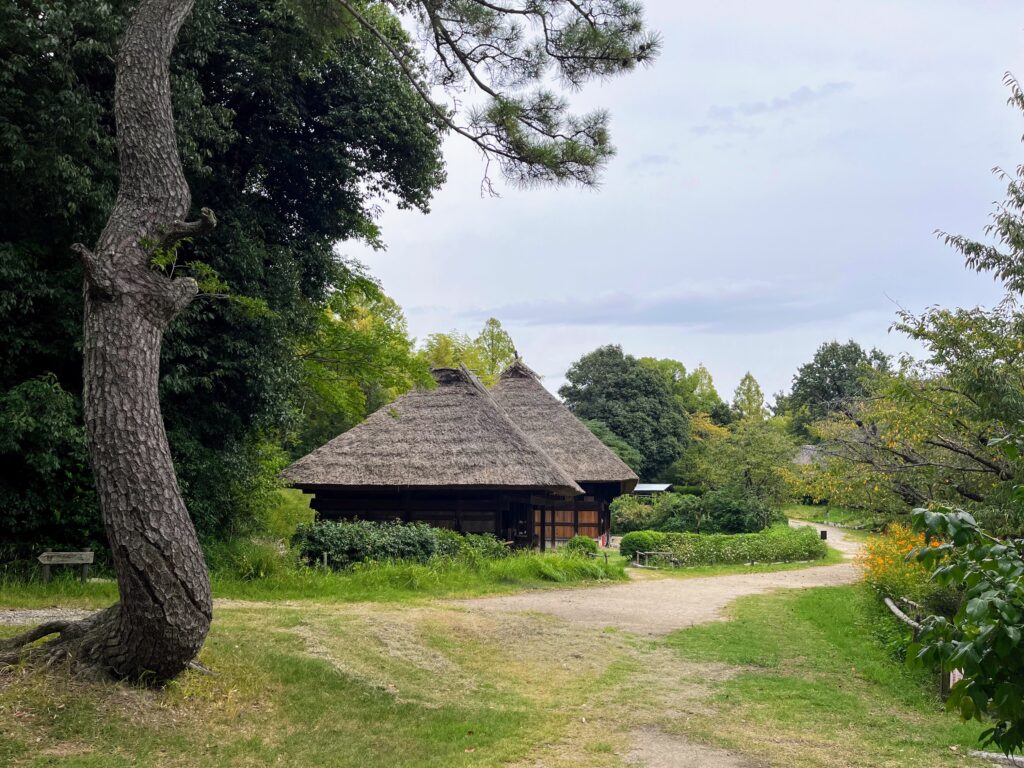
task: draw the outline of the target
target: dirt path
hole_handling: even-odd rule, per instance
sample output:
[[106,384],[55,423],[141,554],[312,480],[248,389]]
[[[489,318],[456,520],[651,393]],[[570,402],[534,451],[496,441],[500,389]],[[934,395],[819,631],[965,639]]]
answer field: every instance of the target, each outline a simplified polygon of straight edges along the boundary
[[[858,576],[852,562],[837,565],[812,567],[787,571],[692,578],[634,578],[630,583],[598,588],[535,591],[498,597],[463,600],[455,603],[471,610],[510,612],[535,612],[549,614],[577,624],[598,628],[612,627],[647,636],[659,636],[694,625],[724,618],[723,609],[738,597],[764,593],[772,590],[844,585],[856,581]],[[829,544],[849,557],[859,550],[860,545],[846,537],[841,529],[830,526],[795,522],[828,531]]]

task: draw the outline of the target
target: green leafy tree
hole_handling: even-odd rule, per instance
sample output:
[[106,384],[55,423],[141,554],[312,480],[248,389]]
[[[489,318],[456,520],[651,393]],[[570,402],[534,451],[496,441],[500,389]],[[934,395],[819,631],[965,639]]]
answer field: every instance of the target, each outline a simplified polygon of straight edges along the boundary
[[496,318],[489,318],[480,332],[474,340],[473,345],[478,351],[480,374],[483,380],[490,385],[496,382],[501,372],[515,361],[517,354],[515,346],[511,337]]
[[763,390],[751,373],[747,372],[741,379],[735,390],[731,407],[739,419],[746,419],[763,420],[767,415]]
[[711,374],[702,364],[689,373],[684,364],[674,359],[640,358],[641,363],[660,373],[663,377],[682,407],[690,414],[705,413],[710,414],[724,405],[715,388]]
[[463,364],[487,386],[493,385],[502,371],[516,359],[515,346],[510,336],[497,319],[489,318],[476,338],[470,338],[467,334],[457,331],[430,334],[425,340],[418,353],[420,360],[429,367],[457,367]]
[[[196,275],[167,269],[153,259],[216,227],[216,214],[206,206],[191,220],[192,190],[184,165],[201,154],[179,137],[171,79],[172,55],[194,0],[141,0],[132,7],[116,50],[113,107],[119,163],[116,196],[94,245],[73,244],[84,273],[83,408],[89,454],[120,592],[120,603],[77,624],[46,625],[5,642],[4,662],[39,656],[49,663],[68,658],[89,673],[160,682],[177,676],[199,651],[213,616],[209,577],[176,476],[160,405],[160,355],[165,334],[195,300],[200,288]],[[481,147],[515,182],[591,183],[610,152],[604,112],[571,117],[563,100],[541,87],[553,71],[572,86],[627,70],[651,57],[657,41],[645,31],[639,6],[622,0],[581,3],[530,2],[518,7],[463,0],[401,3],[398,10],[418,24],[435,55],[440,85],[454,86],[462,76],[489,96],[486,105],[471,111],[464,125],[430,99],[424,71],[387,5],[364,7],[338,0],[346,15],[383,47],[434,116]],[[235,184],[275,205],[283,202],[265,191],[276,159],[267,157]],[[46,7],[8,13],[23,34],[39,35],[34,26],[51,19]],[[52,55],[53,38],[44,37],[42,59]],[[358,76],[376,71],[360,63],[348,71]],[[372,188],[373,181],[362,177],[350,192]],[[43,647],[33,643],[50,633],[60,635]],[[314,187],[306,166],[301,175],[305,187]],[[291,234],[302,233],[301,222],[291,221]],[[21,62],[22,72],[32,69],[32,59]],[[186,95],[201,102],[201,88]],[[308,125],[295,139],[308,139]],[[365,157],[380,157],[376,146]],[[376,135],[360,134],[373,143]]]
[[319,446],[363,420],[369,414],[415,386],[432,386],[429,369],[415,353],[404,316],[397,304],[383,293],[375,281],[358,276],[332,295],[313,333],[301,340],[298,354],[303,363],[300,408],[303,414],[298,443],[291,453],[301,455]]
[[603,422],[596,420],[583,420],[583,422],[598,439],[611,450],[626,464],[635,471],[639,471],[643,463],[643,457],[641,453],[616,434]]
[[794,377],[791,392],[776,399],[775,412],[791,415],[793,431],[799,435],[809,438],[808,424],[824,418],[854,398],[863,398],[866,394],[865,375],[871,371],[886,371],[889,366],[889,358],[876,348],[866,352],[856,341],[851,340],[844,344],[834,341],[824,343],[819,347],[811,361],[801,366]]
[[633,356],[624,354],[620,346],[608,345],[597,349],[574,362],[566,374],[567,382],[559,391],[569,407],[580,419],[600,421],[644,456],[639,473],[646,478],[656,477],[678,458],[685,446],[688,417],[661,374],[643,364]]
[[[295,355],[296,346],[316,332],[333,292],[359,280],[359,267],[337,261],[333,243],[353,237],[378,242],[374,209],[384,197],[422,210],[444,177],[440,151],[441,123],[379,41],[368,35],[309,25],[289,1],[201,0],[184,28],[173,60],[172,89],[178,116],[177,135],[188,180],[222,221],[216,231],[179,247],[179,262],[206,265],[235,294],[256,298],[268,310],[255,315],[237,303],[203,296],[168,328],[161,350],[161,406],[181,488],[198,529],[204,537],[242,529],[256,520],[276,483],[282,433],[307,430],[306,420],[320,418],[306,409],[306,364]],[[0,41],[5,77],[0,79],[0,123],[9,127],[0,169],[7,182],[0,193],[0,212],[5,222],[0,251],[0,392],[49,373],[76,402],[81,394],[81,269],[69,247],[77,239],[92,240],[99,234],[116,193],[118,165],[113,129],[114,56],[131,3],[41,3],[24,0],[0,10]],[[7,463],[0,470],[0,482],[25,517],[19,538],[25,548],[37,546],[40,536],[55,545],[82,546],[94,540],[73,525],[57,531],[45,521],[74,498],[81,515],[100,521],[94,494],[75,495]],[[84,439],[80,420],[50,434],[52,457],[72,455]],[[79,487],[93,486],[87,464],[66,462]],[[405,35],[395,27],[387,39],[405,45]],[[34,514],[41,527],[35,533],[28,522]]]

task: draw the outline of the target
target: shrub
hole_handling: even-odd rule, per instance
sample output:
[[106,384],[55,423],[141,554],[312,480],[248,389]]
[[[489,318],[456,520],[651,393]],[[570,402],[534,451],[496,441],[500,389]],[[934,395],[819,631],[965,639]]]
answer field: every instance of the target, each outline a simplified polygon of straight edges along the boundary
[[[915,533],[908,527],[894,522],[888,526],[883,534],[871,538],[867,543],[857,562],[864,575],[865,581],[881,593],[894,599],[905,598],[921,604],[927,612],[947,616],[953,616],[959,607],[960,593],[951,588],[941,586],[931,579],[931,571],[920,562],[908,556],[913,552],[926,545],[924,533]],[[931,546],[938,546],[940,542],[933,540]]]
[[702,530],[719,533],[751,533],[760,531],[776,523],[784,522],[785,518],[762,500],[745,492],[741,489],[728,487],[708,492],[702,497],[703,513],[706,522]]
[[634,559],[637,552],[644,551],[661,551],[665,549],[667,540],[670,535],[663,532],[647,530],[649,531],[636,531],[625,534],[620,541],[620,554],[630,559]]
[[756,533],[736,534],[668,534],[666,546],[680,566],[782,562],[788,562],[821,559],[827,555],[827,545],[820,538],[816,530],[808,527],[793,529],[783,526],[776,526]]
[[355,563],[370,560],[408,560],[424,563],[438,551],[438,530],[424,523],[381,523],[357,521],[320,521],[307,526],[300,526],[294,540],[302,557],[308,561],[319,562],[326,556],[327,564],[333,568],[343,568]]
[[705,508],[702,499],[694,495],[686,495],[674,494],[663,494],[659,499],[661,506],[667,511],[667,517],[660,530],[678,532],[700,532],[706,521],[704,512]]
[[300,556],[308,562],[322,562],[325,554],[328,566],[338,569],[365,561],[392,561],[405,560],[424,563],[436,556],[452,558],[493,560],[508,557],[509,549],[492,534],[471,534],[463,535],[453,531],[433,527],[425,523],[382,522],[358,521],[322,521],[300,527],[293,541],[298,546]]
[[652,499],[628,495],[623,495],[613,500],[610,506],[612,531],[616,533],[626,533],[633,531],[654,529],[660,527],[665,521],[665,517],[658,518],[658,514],[662,512],[661,510],[656,511]]
[[820,559],[827,555],[827,547],[813,528],[790,529],[781,525],[760,532],[747,534],[715,534],[669,533],[654,531],[632,532],[623,536],[620,546],[620,553],[631,558],[639,551],[668,551],[675,562],[682,566],[691,566],[717,564],[739,564],[753,562],[787,562]]
[[576,535],[569,540],[564,546],[564,550],[568,553],[574,553],[586,555],[589,554],[597,554],[598,550],[597,542],[593,539],[586,536]]

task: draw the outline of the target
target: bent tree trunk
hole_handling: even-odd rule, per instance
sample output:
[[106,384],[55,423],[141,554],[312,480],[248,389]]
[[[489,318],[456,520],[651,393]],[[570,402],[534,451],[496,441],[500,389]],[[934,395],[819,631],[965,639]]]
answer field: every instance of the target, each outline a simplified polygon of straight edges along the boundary
[[[177,150],[171,102],[169,63],[178,32],[191,9],[192,0],[139,0],[119,47],[115,93],[115,113],[121,174],[119,192],[109,220],[94,249],[75,246],[85,265],[84,411],[90,456],[121,597],[120,603],[81,622],[46,624],[9,642],[6,657],[42,656],[47,662],[69,658],[74,666],[95,674],[158,681],[178,675],[195,656],[209,631],[211,598],[205,563],[176,479],[160,410],[158,386],[161,341],[166,327],[197,293],[196,282],[190,278],[173,280],[150,267],[154,249],[170,248],[184,236],[198,234],[216,222],[208,210],[198,222],[183,222],[192,202]],[[59,636],[43,646],[27,648],[25,643],[57,632]]]

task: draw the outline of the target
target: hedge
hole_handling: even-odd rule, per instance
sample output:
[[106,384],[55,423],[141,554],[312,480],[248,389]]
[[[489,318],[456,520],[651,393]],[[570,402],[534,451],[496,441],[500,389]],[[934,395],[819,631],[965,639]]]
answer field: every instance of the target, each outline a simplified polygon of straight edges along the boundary
[[636,531],[625,534],[620,541],[620,553],[630,559],[634,559],[637,552],[664,551],[667,547],[667,541],[670,535],[662,532],[646,530],[648,531]]
[[434,557],[456,557],[465,553],[486,559],[497,559],[509,556],[509,549],[491,534],[473,534],[463,535],[453,531],[435,528],[425,523],[382,523],[356,520],[352,521],[321,521],[299,528],[293,540],[302,558],[313,563],[326,561],[331,568],[340,569],[357,563],[369,561],[408,561],[425,563]]
[[624,536],[620,545],[620,553],[632,559],[637,551],[668,551],[677,565],[684,566],[802,561],[825,558],[828,547],[820,538],[816,530],[806,527],[794,529],[783,526],[776,526],[757,533],[743,534],[710,534],[666,533],[654,531],[633,532]]

